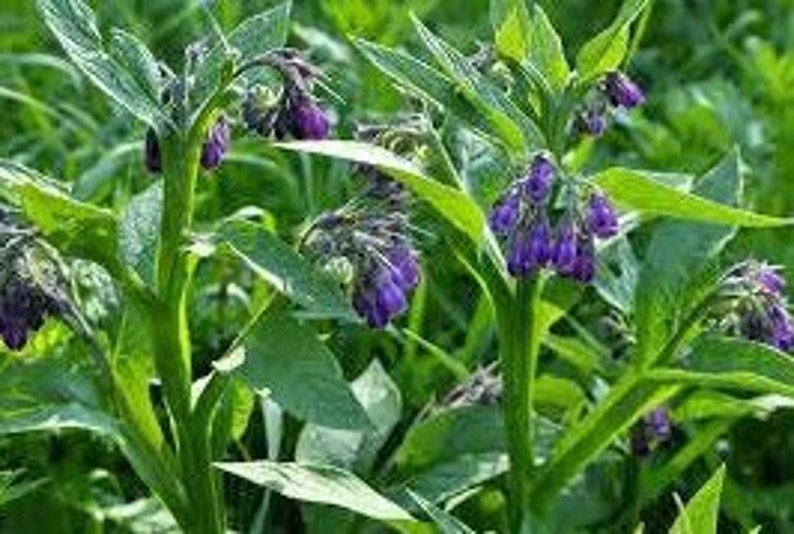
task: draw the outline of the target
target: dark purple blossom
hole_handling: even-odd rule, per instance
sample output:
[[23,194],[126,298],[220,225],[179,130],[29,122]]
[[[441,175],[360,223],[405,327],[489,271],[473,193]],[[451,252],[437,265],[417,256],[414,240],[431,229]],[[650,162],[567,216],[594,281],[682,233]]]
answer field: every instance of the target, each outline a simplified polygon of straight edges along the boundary
[[602,239],[606,239],[615,236],[619,230],[619,225],[617,215],[611,201],[603,194],[599,192],[595,192],[591,196],[588,204],[587,223],[589,230],[596,236]]
[[604,134],[608,126],[608,120],[606,114],[601,109],[591,108],[580,113],[576,119],[575,128],[579,133],[594,137],[599,137]]
[[231,133],[229,124],[225,117],[221,116],[212,128],[207,138],[202,146],[201,159],[201,165],[206,170],[214,170],[220,166],[229,147],[231,139]]
[[494,233],[500,236],[507,236],[513,231],[518,221],[520,213],[520,197],[517,191],[511,191],[504,197],[495,204],[489,215],[489,226]]
[[552,252],[551,231],[548,221],[545,214],[540,214],[532,224],[529,231],[527,250],[527,261],[532,268],[544,268],[551,259]]
[[673,431],[673,426],[670,417],[669,411],[664,407],[658,407],[647,413],[639,422],[633,426],[631,433],[631,448],[634,455],[642,457],[648,456],[655,448],[671,439]]
[[153,174],[159,174],[162,170],[162,160],[159,142],[156,131],[152,128],[149,128],[146,133],[144,145],[144,164],[147,171]]
[[581,233],[578,237],[577,243],[576,256],[570,276],[581,283],[589,284],[594,280],[596,273],[596,261],[595,246],[593,236],[588,233]]
[[556,172],[553,164],[544,154],[538,154],[533,159],[529,173],[523,183],[523,188],[525,193],[534,203],[539,204],[545,203],[548,199],[552,188]]
[[391,271],[393,281],[401,289],[405,291],[410,291],[416,288],[420,281],[421,277],[417,254],[407,245],[402,244],[394,247],[388,254],[388,260]]
[[516,277],[522,277],[528,275],[532,270],[532,265],[529,259],[529,241],[526,229],[521,229],[513,233],[508,250],[507,265],[507,269],[511,276]]
[[302,140],[323,140],[329,137],[331,130],[331,125],[330,120],[326,112],[309,97],[305,95],[301,95],[292,99],[285,111],[286,115],[284,120],[288,131],[297,139]]
[[564,215],[557,228],[554,244],[552,261],[555,269],[559,274],[565,275],[569,275],[573,274],[577,258],[578,241],[575,224],[571,216]]
[[29,284],[21,280],[18,280],[6,287],[0,296],[0,334],[9,350],[21,350],[28,341],[30,333],[38,330],[43,326],[45,317],[58,311],[54,301],[38,287]]
[[605,84],[606,93],[613,106],[629,109],[635,108],[643,103],[645,99],[643,92],[637,84],[622,72],[614,71],[606,75]]

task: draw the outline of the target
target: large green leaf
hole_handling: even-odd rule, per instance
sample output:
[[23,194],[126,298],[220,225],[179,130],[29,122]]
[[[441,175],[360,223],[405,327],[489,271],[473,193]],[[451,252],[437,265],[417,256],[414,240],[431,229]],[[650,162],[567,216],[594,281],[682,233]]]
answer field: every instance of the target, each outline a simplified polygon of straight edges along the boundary
[[587,81],[601,74],[618,68],[624,61],[628,52],[630,38],[629,29],[632,22],[639,16],[649,3],[649,0],[626,0],[614,21],[604,30],[582,46],[578,54],[576,63],[578,73],[583,80]]
[[[269,10],[246,19],[230,33],[225,37],[230,48],[237,54],[240,62],[249,61],[255,57],[285,46],[289,30],[291,6],[291,1],[287,1]],[[217,43],[202,61],[196,74],[197,84],[193,91],[197,102],[203,101],[211,92],[220,81],[222,68],[227,56],[223,43]]]
[[363,143],[350,141],[303,141],[280,144],[281,148],[343,159],[348,161],[372,165],[397,180],[403,183],[419,197],[427,201],[445,218],[463,232],[478,246],[483,242],[485,226],[485,217],[478,205],[463,192],[440,183],[428,177],[413,163],[383,148]]
[[154,287],[156,280],[155,264],[160,231],[160,225],[163,207],[163,189],[162,182],[156,182],[143,192],[132,198],[122,211],[119,228],[119,244],[121,257],[150,287]]
[[167,121],[160,108],[158,68],[152,54],[135,37],[118,30],[114,32],[110,45],[106,48],[99,30],[95,16],[88,5],[81,0],[38,0],[38,5],[45,22],[71,59],[96,86],[139,118],[150,123]]
[[[635,295],[636,323],[639,359],[647,359],[654,357],[668,339],[688,304],[687,300],[698,295],[690,285],[693,280],[736,234],[735,219],[716,217],[708,222],[721,224],[698,224],[680,220],[664,221],[656,227],[647,249]],[[729,205],[737,205],[740,200],[742,185],[738,154],[734,153],[727,157],[697,182],[694,192],[698,197],[713,204],[707,210],[719,205],[718,212],[724,209],[733,210]],[[672,211],[678,211],[681,217],[681,208],[677,207]],[[696,207],[690,206],[690,210],[697,211]]]
[[41,233],[53,245],[66,255],[79,257],[95,261],[113,271],[119,264],[117,240],[117,220],[112,212],[74,199],[61,189],[56,188],[55,184],[34,171],[10,161],[0,161],[0,188],[16,203],[20,205],[26,218],[38,228]]
[[370,365],[352,384],[353,393],[366,411],[373,427],[365,431],[334,429],[308,423],[302,431],[296,448],[295,457],[297,461],[338,466],[365,474],[369,473],[378,452],[395,426],[399,423],[402,405],[400,392],[376,358]]
[[409,494],[412,498],[436,524],[443,534],[474,534],[474,531],[458,519],[449,513],[439,508],[420,494],[409,490]]
[[270,283],[279,292],[292,299],[305,309],[307,315],[314,317],[328,317],[354,321],[356,315],[338,283],[304,258],[262,225],[239,219],[225,221],[219,233],[224,243],[258,275]]
[[375,519],[389,523],[410,523],[416,521],[411,515],[399,506],[378,493],[354,475],[337,467],[309,464],[283,463],[264,461],[241,463],[222,463],[216,464],[220,469],[290,498],[308,502],[332,505]]
[[422,40],[446,74],[457,83],[464,95],[497,131],[499,137],[513,154],[521,155],[541,143],[542,135],[539,129],[529,117],[523,113],[519,107],[510,100],[503,90],[479,73],[465,56],[433,33],[415,17],[414,23]]
[[287,314],[271,311],[254,325],[244,342],[245,362],[235,370],[255,391],[267,392],[282,407],[296,416],[316,424],[335,429],[366,429],[371,424],[364,409],[358,401],[343,376],[334,356],[310,327]]
[[717,534],[717,522],[719,513],[720,499],[726,467],[722,466],[711,478],[690,500],[679,515],[669,532],[673,534]]

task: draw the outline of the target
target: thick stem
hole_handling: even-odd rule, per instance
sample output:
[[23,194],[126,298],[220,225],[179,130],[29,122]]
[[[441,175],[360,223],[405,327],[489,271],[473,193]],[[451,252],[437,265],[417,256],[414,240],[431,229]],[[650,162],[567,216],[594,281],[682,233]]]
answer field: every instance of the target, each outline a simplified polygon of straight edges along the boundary
[[157,303],[150,315],[150,327],[155,345],[155,361],[162,384],[172,420],[183,481],[192,515],[189,532],[213,534],[223,532],[224,528],[216,484],[212,471],[212,460],[209,445],[209,428],[196,428],[191,407],[191,348],[186,302],[192,267],[186,244],[193,217],[193,209],[201,143],[181,133],[172,133],[161,140],[165,165],[164,203],[158,260],[158,280]]
[[500,353],[502,369],[504,395],[503,406],[508,452],[510,461],[509,484],[509,509],[511,532],[519,532],[524,521],[528,503],[531,476],[534,470],[534,437],[532,415],[532,397],[539,345],[539,340],[534,339],[535,310],[540,286],[538,277],[534,276],[529,280],[522,280],[517,285],[514,300],[508,305],[499,306]]

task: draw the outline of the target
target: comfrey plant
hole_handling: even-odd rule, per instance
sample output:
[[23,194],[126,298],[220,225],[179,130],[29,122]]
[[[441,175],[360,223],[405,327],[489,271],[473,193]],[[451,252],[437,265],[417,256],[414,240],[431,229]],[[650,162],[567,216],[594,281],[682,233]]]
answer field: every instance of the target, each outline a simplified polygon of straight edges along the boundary
[[[645,504],[657,498],[736,421],[720,410],[727,402],[754,414],[794,394],[782,377],[791,376],[791,329],[782,277],[768,265],[750,261],[714,278],[718,256],[740,227],[780,227],[792,222],[742,210],[742,167],[738,152],[728,154],[703,176],[674,176],[620,167],[596,169],[586,159],[597,135],[607,138],[615,115],[641,112],[646,95],[632,78],[630,61],[649,16],[647,0],[627,0],[610,25],[580,48],[573,63],[549,18],[535,1],[493,0],[494,39],[472,59],[416,21],[417,30],[433,61],[357,39],[356,47],[403,91],[419,111],[410,125],[366,128],[357,141],[330,140],[333,116],[321,105],[322,72],[286,44],[289,4],[252,17],[227,35],[216,29],[202,44],[190,46],[179,69],[157,60],[141,41],[120,29],[105,37],[83,0],[38,0],[41,15],[73,62],[102,91],[143,123],[142,164],[146,187],[117,210],[87,202],[18,162],[0,161],[0,192],[25,225],[3,223],[3,251],[29,231],[65,258],[91,262],[112,280],[119,302],[109,326],[84,319],[78,299],[60,299],[17,264],[18,251],[3,256],[0,331],[9,349],[21,348],[47,317],[62,317],[86,341],[97,364],[98,403],[75,397],[42,410],[28,404],[0,426],[0,434],[75,426],[111,437],[179,529],[210,534],[249,527],[227,509],[222,474],[231,474],[305,504],[300,513],[316,528],[319,503],[340,507],[406,533],[429,530],[470,531],[450,512],[460,502],[496,501],[499,518],[482,530],[569,532],[594,524],[634,527]],[[275,234],[260,209],[245,209],[221,220],[197,219],[197,192],[231,169],[231,144],[245,134],[270,149],[328,156],[349,161],[366,186],[343,206],[316,217],[293,246]],[[384,329],[428,350],[459,380],[445,401],[403,425],[401,394],[376,360],[352,384],[345,380],[329,346],[333,327]],[[436,265],[420,258],[408,212],[419,202],[447,267],[456,259],[480,301],[466,337],[496,337],[485,342],[480,363],[448,349],[455,336],[434,342],[399,324],[415,292],[423,297]],[[197,327],[190,314],[199,265],[234,265],[256,279],[245,324],[213,362],[195,362]],[[571,506],[599,501],[589,493],[609,448],[625,470],[618,497],[595,517],[572,517]],[[242,433],[256,395],[266,422],[268,459],[229,463],[228,444]],[[616,359],[580,317],[612,307],[624,356]],[[334,530],[371,530],[371,525],[329,515]],[[637,462],[630,453],[653,454],[655,450],[677,456],[672,462]],[[271,515],[268,492],[250,530],[260,530]],[[280,437],[295,419],[305,422],[296,439]],[[703,491],[716,496],[724,470]]]

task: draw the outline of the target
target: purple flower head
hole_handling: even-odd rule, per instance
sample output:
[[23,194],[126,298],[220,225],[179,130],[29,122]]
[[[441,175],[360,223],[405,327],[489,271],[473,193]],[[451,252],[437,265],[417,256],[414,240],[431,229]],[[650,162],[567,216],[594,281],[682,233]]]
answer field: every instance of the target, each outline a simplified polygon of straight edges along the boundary
[[631,447],[632,451],[635,456],[643,457],[647,456],[657,447],[663,443],[668,441],[672,436],[673,428],[668,409],[664,407],[658,407],[649,412],[639,421],[633,427],[631,433]]
[[774,268],[766,264],[760,264],[755,273],[756,280],[760,287],[771,294],[778,295],[782,295],[785,290],[785,280]]
[[587,225],[589,230],[596,236],[602,239],[613,237],[619,232],[619,225],[617,216],[614,207],[609,199],[599,191],[591,195],[588,205],[587,218]]
[[509,244],[507,262],[507,268],[510,275],[517,278],[528,275],[532,270],[532,263],[530,259],[529,247],[530,241],[525,229],[520,229],[513,234]]
[[573,274],[577,258],[577,235],[575,225],[572,217],[567,213],[559,223],[556,230],[556,237],[553,249],[553,266],[558,273],[564,275],[569,275]]
[[620,106],[626,109],[631,109],[640,105],[644,102],[645,98],[643,93],[639,86],[627,76],[621,72],[614,71],[607,74],[605,81],[605,86],[607,95],[612,105],[616,107]]
[[207,138],[202,146],[201,159],[201,165],[206,170],[213,170],[219,167],[229,146],[231,139],[230,127],[225,117],[221,116],[212,128]]
[[774,304],[770,309],[768,314],[770,323],[769,337],[768,341],[777,348],[783,351],[787,351],[791,349],[794,344],[794,326],[790,315],[783,304]]
[[577,117],[575,125],[577,132],[594,137],[599,137],[604,134],[608,126],[608,120],[606,114],[601,110],[593,108],[584,111]]
[[353,296],[353,305],[358,314],[365,319],[367,323],[370,327],[379,329],[385,327],[389,322],[389,316],[377,305],[376,298],[376,294],[369,288],[358,288]]
[[500,236],[506,236],[513,232],[518,221],[520,213],[520,197],[516,191],[511,191],[494,205],[489,215],[489,226],[494,233]]
[[49,297],[38,287],[30,285],[20,280],[6,287],[0,297],[0,335],[9,349],[14,350],[19,350],[23,348],[29,339],[29,333],[37,331],[43,326],[46,315],[57,312],[57,308]]
[[672,435],[672,425],[669,413],[667,409],[663,407],[658,407],[653,410],[644,416],[643,420],[646,426],[656,439],[663,440],[669,439]]
[[523,181],[523,191],[534,203],[539,204],[545,203],[548,200],[555,177],[555,168],[551,161],[543,154],[538,154],[533,159],[528,176]]
[[157,135],[154,129],[149,128],[146,133],[144,147],[144,164],[147,171],[153,174],[159,174],[162,170],[161,152]]
[[307,95],[300,95],[291,99],[286,109],[286,125],[288,130],[296,139],[303,140],[325,140],[330,136],[331,126],[330,120],[326,112],[320,107]]
[[574,279],[582,283],[587,284],[591,283],[595,278],[596,272],[596,259],[594,239],[592,235],[582,233],[579,237],[577,245],[576,256],[571,274]]
[[533,223],[529,231],[527,251],[527,261],[533,268],[540,267],[545,267],[547,263],[551,260],[552,252],[551,231],[546,214],[540,214]]

